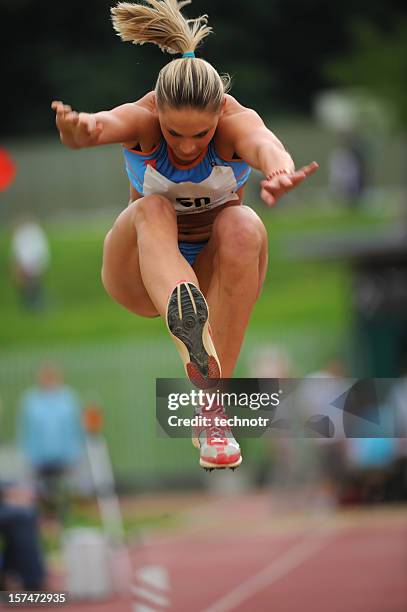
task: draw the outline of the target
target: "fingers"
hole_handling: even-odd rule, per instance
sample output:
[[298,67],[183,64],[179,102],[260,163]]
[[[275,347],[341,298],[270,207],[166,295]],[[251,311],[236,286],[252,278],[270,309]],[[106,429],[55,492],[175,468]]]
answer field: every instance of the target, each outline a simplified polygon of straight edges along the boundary
[[80,113],[73,111],[70,105],[67,105],[57,101],[52,103],[52,107],[56,112],[56,119],[58,127],[77,127],[82,134],[88,136],[93,134],[96,130],[96,122],[92,115],[85,113]]
[[302,172],[307,176],[314,173],[318,170],[319,166],[320,165],[316,162],[314,161],[311,163],[301,168],[298,172]]
[[79,132],[83,135],[89,136],[91,133],[91,127],[89,119],[89,115],[85,113],[79,113],[78,118],[77,125]]
[[78,125],[79,119],[79,115],[77,112],[73,111],[71,112],[69,112],[64,118],[65,122],[72,126],[74,126]]
[[78,118],[77,124],[80,136],[85,136],[95,140],[103,130],[103,122],[97,121],[95,115],[87,113],[79,113]]
[[56,111],[57,115],[61,116],[60,117],[72,112],[72,109],[70,105],[66,105],[61,101],[53,101],[51,105],[51,108]]
[[281,175],[274,177],[270,180],[263,180],[261,183],[262,187],[271,193],[279,191],[287,191],[291,189],[297,185],[299,181],[304,179],[306,175],[297,176],[294,174],[290,175]]
[[79,113],[79,119],[78,126],[82,133],[86,135],[91,137],[95,136],[102,131],[103,126],[101,122],[96,121],[96,119],[94,115],[87,113]]
[[276,201],[276,199],[270,192],[263,188],[261,191],[260,195],[262,200],[270,207],[274,205]]
[[59,130],[63,130],[67,128],[75,127],[78,123],[78,113],[75,111],[73,111],[71,106],[63,103],[62,101],[52,101],[51,108],[56,111],[56,124]]
[[302,182],[304,181],[307,176],[303,171],[297,171],[292,175],[291,176],[291,180],[292,184],[291,188],[293,188],[297,186]]
[[282,175],[278,177],[275,177],[278,179],[278,183],[277,187],[289,189],[293,187],[295,178],[293,175]]
[[290,174],[282,174],[274,176],[272,179],[267,179],[263,180],[261,184],[265,187],[273,190],[280,189],[290,189],[296,186],[300,183],[306,178],[310,175],[314,173],[319,167],[316,161],[312,163],[299,169],[295,171]]
[[289,175],[293,183],[293,187],[297,186],[306,179],[306,178],[314,173],[318,170],[319,166],[317,162],[312,162],[312,163],[303,167],[296,171],[291,175]]
[[273,206],[280,197],[300,184],[310,175],[314,173],[319,167],[318,163],[315,161],[290,174],[283,174],[275,176],[271,179],[261,181],[261,199],[269,206]]
[[306,174],[301,171],[288,175],[283,175],[276,177],[269,181],[266,180],[261,182],[261,196],[267,205],[272,206],[279,198],[299,185],[306,178]]
[[62,101],[55,100],[51,102],[51,107],[56,113],[56,125],[60,132],[64,137],[68,136],[81,146],[88,146],[95,143],[103,130],[103,123],[96,120],[96,116],[92,114],[83,112],[79,113],[73,110],[71,106],[63,103]]

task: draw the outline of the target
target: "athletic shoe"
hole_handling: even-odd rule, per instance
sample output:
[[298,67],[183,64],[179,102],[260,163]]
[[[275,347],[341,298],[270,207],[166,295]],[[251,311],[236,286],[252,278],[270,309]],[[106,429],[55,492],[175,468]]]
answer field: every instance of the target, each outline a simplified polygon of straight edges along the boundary
[[216,385],[221,375],[221,368],[210,333],[208,305],[203,295],[195,285],[189,282],[181,282],[175,288],[168,300],[166,322],[184,364],[185,370],[191,382],[199,388],[206,389]]
[[224,408],[220,405],[216,405],[210,410],[204,408],[200,414],[208,420],[210,420],[210,424],[206,427],[197,427],[193,428],[193,433],[192,442],[194,446],[200,449],[200,465],[207,470],[232,468],[233,470],[242,463],[242,458],[239,445],[233,435],[229,426],[222,426],[218,421],[227,418]]

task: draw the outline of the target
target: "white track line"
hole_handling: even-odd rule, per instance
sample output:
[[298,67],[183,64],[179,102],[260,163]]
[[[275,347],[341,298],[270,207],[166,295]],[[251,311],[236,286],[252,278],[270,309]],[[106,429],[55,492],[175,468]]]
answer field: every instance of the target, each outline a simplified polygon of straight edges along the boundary
[[[149,565],[141,568],[137,571],[135,576],[136,582],[132,587],[132,591],[136,601],[133,608],[133,612],[142,612],[144,605],[145,611],[166,608],[170,608],[171,604],[169,594],[170,584],[168,572],[165,567],[157,565]],[[137,600],[140,598],[148,602],[150,608]]]
[[275,560],[258,573],[244,581],[238,586],[202,612],[228,612],[237,608],[240,604],[259,592],[285,576],[291,571],[306,561],[333,539],[336,533],[335,530],[324,527],[313,531],[306,536],[306,539],[295,545],[290,549]]
[[164,607],[170,607],[170,602],[169,598],[157,594],[148,589],[137,586],[132,586],[132,592],[135,597],[140,597],[150,602],[150,605],[153,604],[157,606]]

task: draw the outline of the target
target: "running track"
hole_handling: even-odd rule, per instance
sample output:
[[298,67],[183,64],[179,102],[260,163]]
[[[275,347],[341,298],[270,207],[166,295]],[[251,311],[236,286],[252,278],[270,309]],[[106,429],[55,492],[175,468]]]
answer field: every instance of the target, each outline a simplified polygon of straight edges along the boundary
[[150,537],[132,548],[133,586],[131,598],[91,604],[70,604],[62,609],[74,612],[150,612],[160,610],[179,612],[364,612],[407,612],[407,507],[379,508],[330,514],[272,512],[270,495],[256,494],[207,501],[187,509],[179,533]]

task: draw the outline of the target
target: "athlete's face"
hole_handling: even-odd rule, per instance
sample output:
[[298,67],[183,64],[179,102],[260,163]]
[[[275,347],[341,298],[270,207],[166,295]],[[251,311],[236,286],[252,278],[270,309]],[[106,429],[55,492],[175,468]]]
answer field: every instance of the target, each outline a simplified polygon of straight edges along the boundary
[[159,110],[158,114],[162,132],[165,139],[175,156],[176,160],[183,164],[192,163],[205,150],[215,133],[222,111],[218,113],[204,111],[192,108],[188,108],[176,109],[167,106]]

